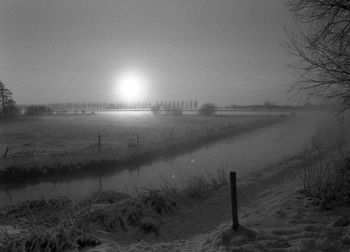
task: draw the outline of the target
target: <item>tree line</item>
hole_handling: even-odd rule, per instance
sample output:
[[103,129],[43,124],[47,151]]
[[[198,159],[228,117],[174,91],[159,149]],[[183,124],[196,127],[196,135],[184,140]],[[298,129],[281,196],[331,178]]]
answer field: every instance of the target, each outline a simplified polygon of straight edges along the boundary
[[151,109],[155,107],[162,109],[179,109],[186,110],[197,109],[198,105],[197,101],[190,100],[184,101],[186,100],[176,101],[158,101],[154,103],[148,101],[142,102],[77,102],[61,103],[49,104],[46,106],[53,111],[62,112],[71,112],[88,111],[111,110],[117,110],[126,109],[124,110],[131,109],[129,110],[136,109]]

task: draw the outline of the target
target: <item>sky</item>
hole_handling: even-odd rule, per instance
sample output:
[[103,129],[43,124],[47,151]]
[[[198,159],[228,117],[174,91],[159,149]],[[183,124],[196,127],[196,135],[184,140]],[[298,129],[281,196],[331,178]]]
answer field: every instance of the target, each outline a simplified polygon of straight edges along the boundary
[[285,29],[293,25],[293,20],[283,0],[0,0],[0,79],[13,93],[14,100],[19,104],[39,104],[61,102],[106,101],[117,101],[121,99],[118,87],[121,76],[133,71],[142,81],[142,96],[137,98],[153,102],[160,100],[198,100],[199,103],[212,102],[218,105],[237,104],[260,104],[267,100],[280,104],[291,104],[290,96],[287,92],[294,80],[293,72],[287,65],[292,60],[281,44],[287,40]]

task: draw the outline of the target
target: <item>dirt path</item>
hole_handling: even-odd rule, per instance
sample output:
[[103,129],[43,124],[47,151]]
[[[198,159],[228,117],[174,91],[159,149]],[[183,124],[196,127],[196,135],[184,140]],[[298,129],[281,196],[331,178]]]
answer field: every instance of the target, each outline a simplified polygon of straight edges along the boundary
[[[138,240],[142,240],[148,243],[153,244],[161,242],[172,242],[176,240],[185,240],[190,239],[197,235],[209,233],[214,230],[223,223],[227,223],[231,221],[231,205],[230,186],[225,186],[212,193],[211,196],[197,204],[193,204],[191,208],[181,209],[177,214],[164,219],[159,231],[159,236],[151,235],[139,237],[131,237],[123,235],[114,237],[120,245],[126,245]],[[286,186],[286,183],[295,185],[295,180],[291,178],[296,165],[292,164],[289,165],[278,165],[261,171],[253,174],[239,182],[238,191],[239,216],[243,225],[245,226],[244,219],[250,215],[252,205],[265,195],[271,195],[282,192],[282,185]]]
[[[222,223],[231,220],[231,204],[230,187],[226,186],[214,192],[209,198],[190,209],[185,209],[162,225],[158,239],[164,241],[172,241],[178,239],[187,239],[195,235],[210,232]],[[284,193],[283,188],[292,186],[288,184],[296,185],[295,180],[290,177],[294,177],[293,172],[296,167],[293,165],[285,166],[279,165],[251,175],[238,186],[238,194],[239,216],[241,218],[248,216],[251,209],[246,209],[265,195],[279,193]]]

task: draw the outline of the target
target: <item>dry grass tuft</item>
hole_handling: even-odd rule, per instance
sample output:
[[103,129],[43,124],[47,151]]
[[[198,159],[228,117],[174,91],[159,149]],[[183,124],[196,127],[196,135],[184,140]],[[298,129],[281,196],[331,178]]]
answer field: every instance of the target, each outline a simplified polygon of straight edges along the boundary
[[176,188],[166,181],[157,189],[144,189],[133,196],[124,193],[96,190],[88,198],[77,201],[70,199],[62,199],[50,200],[42,199],[28,202],[20,206],[9,208],[6,216],[13,219],[20,216],[22,221],[15,224],[26,229],[26,234],[15,237],[8,235],[4,232],[0,236],[3,241],[0,245],[0,250],[9,251],[52,251],[75,250],[88,246],[98,245],[99,241],[91,235],[96,228],[111,232],[146,233],[151,232],[158,236],[160,226],[162,222],[162,218],[168,215],[174,214],[186,204],[193,204],[194,201],[203,199],[222,186],[228,184],[228,172],[222,168],[217,170],[217,176],[206,176],[202,175],[192,176],[188,179],[184,188]]
[[296,175],[301,187],[301,193],[310,199],[312,205],[319,206],[324,209],[331,209],[337,203],[350,203],[350,160],[341,149],[339,149],[331,155],[326,155],[319,149],[315,151],[306,150],[304,154],[302,165],[302,172]]

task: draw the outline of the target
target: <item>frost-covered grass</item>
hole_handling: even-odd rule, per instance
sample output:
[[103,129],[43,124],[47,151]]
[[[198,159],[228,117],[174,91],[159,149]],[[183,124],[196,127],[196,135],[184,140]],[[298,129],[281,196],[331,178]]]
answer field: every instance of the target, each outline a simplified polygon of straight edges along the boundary
[[344,203],[350,203],[350,156],[343,148],[347,148],[345,136],[339,134],[340,130],[337,126],[330,127],[328,126],[319,131],[313,138],[309,147],[305,147],[301,156],[301,163],[302,169],[297,175],[298,180],[301,188],[301,193],[307,197],[308,197],[312,204],[320,206],[324,209],[329,209],[333,208],[335,204]]
[[306,157],[302,165],[302,171],[298,176],[301,186],[301,193],[308,197],[312,202],[313,205],[319,205],[324,209],[331,209],[335,204],[344,203],[350,203],[350,157],[345,156],[343,152],[339,151],[327,156],[321,155],[320,153],[306,154],[307,155],[314,155],[310,157]]
[[19,205],[6,207],[0,211],[0,223],[17,227],[17,228],[25,231],[17,235],[12,235],[3,230],[0,234],[0,250],[11,251],[61,251],[65,249],[76,250],[83,247],[96,245],[101,242],[93,234],[96,229],[103,230],[114,233],[124,232],[129,234],[140,233],[151,233],[158,235],[164,217],[177,213],[183,207],[194,204],[207,197],[213,192],[228,183],[227,170],[219,168],[217,177],[206,175],[191,176],[188,180],[184,189],[177,188],[165,182],[162,187],[155,189],[142,188],[137,195],[131,196],[126,193],[121,193],[110,191],[95,191],[88,197],[78,201],[64,198],[58,199],[44,199],[29,201]]
[[[4,226],[0,225],[0,251],[34,251],[63,251],[75,249],[79,249],[83,247],[101,244],[98,239],[90,235],[88,229],[76,226],[77,210],[74,206],[73,202],[67,199],[61,198],[47,200],[43,198],[44,199],[29,201],[19,205],[14,205],[2,210],[0,217],[1,223],[8,223]],[[4,228],[9,226],[10,230]]]
[[[215,116],[211,117],[199,116],[163,116],[141,115],[97,114],[86,116],[77,115],[28,118],[18,118],[11,121],[2,122],[0,134],[0,153],[8,147],[9,149],[6,159],[0,157],[0,171],[10,176],[37,176],[51,172],[58,172],[85,169],[92,169],[98,165],[103,166],[115,166],[121,163],[129,162],[133,160],[138,162],[144,158],[148,159],[167,154],[185,151],[233,134],[264,126],[284,118],[277,116]],[[101,140],[100,148],[98,143],[99,135]]]

